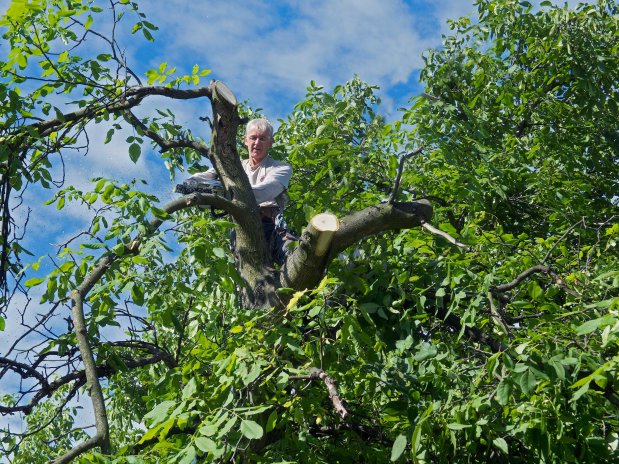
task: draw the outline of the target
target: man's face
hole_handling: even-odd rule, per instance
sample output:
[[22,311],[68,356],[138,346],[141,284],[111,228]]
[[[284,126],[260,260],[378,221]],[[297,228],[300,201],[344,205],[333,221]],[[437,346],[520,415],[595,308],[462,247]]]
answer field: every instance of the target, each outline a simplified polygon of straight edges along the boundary
[[250,158],[250,163],[252,166],[259,163],[267,156],[268,152],[271,147],[273,142],[268,130],[263,130],[256,128],[252,128],[247,131],[244,142],[248,150]]

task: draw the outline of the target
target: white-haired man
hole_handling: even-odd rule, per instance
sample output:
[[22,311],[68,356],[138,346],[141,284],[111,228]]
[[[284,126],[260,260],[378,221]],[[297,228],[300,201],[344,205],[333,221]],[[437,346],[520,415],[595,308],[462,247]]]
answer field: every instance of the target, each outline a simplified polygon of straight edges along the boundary
[[[286,232],[276,228],[276,218],[282,213],[285,206],[288,184],[292,175],[292,167],[287,163],[275,160],[268,155],[273,143],[273,127],[267,119],[259,118],[251,120],[247,125],[244,142],[249,154],[249,158],[242,160],[242,166],[248,178],[260,210],[265,237],[270,248],[275,262],[281,266],[285,258],[286,248],[286,238],[280,236]],[[190,178],[199,179],[214,179],[218,176],[213,168],[205,172],[196,174]]]

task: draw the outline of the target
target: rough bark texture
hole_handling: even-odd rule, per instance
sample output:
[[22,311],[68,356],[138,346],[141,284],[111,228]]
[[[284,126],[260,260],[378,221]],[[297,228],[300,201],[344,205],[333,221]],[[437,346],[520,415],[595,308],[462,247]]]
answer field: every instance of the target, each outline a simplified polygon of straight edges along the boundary
[[236,99],[230,90],[220,82],[214,81],[211,85],[212,93],[213,129],[211,143],[211,160],[224,186],[227,196],[237,208],[237,212],[230,212],[236,225],[236,252],[235,259],[239,272],[246,284],[241,290],[242,305],[246,307],[277,307],[282,304],[277,297],[275,279],[265,241],[258,209],[251,187],[242,167],[236,147],[238,127],[242,122],[238,115]]
[[314,251],[317,245],[318,235],[314,229],[308,228],[303,232],[298,246],[290,256],[282,269],[280,278],[282,286],[300,290],[313,287],[319,282],[329,262],[340,252],[352,245],[370,236],[379,234],[388,230],[397,230],[419,226],[424,222],[429,220],[432,215],[432,208],[429,202],[424,200],[417,202],[389,204],[385,203],[369,207],[340,219],[340,227],[333,237],[329,253],[323,256],[316,255]]

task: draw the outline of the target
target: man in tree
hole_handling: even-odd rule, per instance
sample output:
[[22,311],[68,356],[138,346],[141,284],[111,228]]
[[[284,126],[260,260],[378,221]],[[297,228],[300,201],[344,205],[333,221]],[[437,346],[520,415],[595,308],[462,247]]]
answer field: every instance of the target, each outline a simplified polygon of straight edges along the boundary
[[[250,120],[247,126],[244,142],[249,154],[249,158],[242,160],[242,166],[248,178],[260,210],[260,214],[265,237],[275,263],[281,266],[287,254],[286,242],[292,238],[281,224],[281,215],[285,206],[287,198],[286,192],[292,173],[290,164],[275,160],[269,156],[269,151],[273,143],[273,127],[267,119],[263,118]],[[212,180],[218,177],[215,169],[211,167],[208,171],[194,175],[189,179],[202,180]]]

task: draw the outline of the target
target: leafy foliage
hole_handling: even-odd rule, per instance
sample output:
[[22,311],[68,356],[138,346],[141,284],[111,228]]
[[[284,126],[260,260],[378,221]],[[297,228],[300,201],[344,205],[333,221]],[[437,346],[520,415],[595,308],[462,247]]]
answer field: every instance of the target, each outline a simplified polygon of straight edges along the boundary
[[[107,248],[119,257],[88,296],[87,332],[107,377],[106,392],[113,448],[110,455],[88,451],[79,462],[155,463],[228,462],[610,462],[619,459],[619,247],[617,95],[619,12],[614,0],[570,9],[545,2],[535,11],[527,2],[478,0],[478,17],[456,19],[441,49],[427,52],[421,76],[426,92],[413,98],[400,119],[388,125],[381,115],[376,89],[357,78],[328,92],[311,82],[306,97],[280,125],[274,152],[294,165],[287,218],[298,231],[314,213],[329,210],[340,216],[386,200],[392,193],[400,200],[426,196],[435,202],[434,224],[465,246],[458,246],[422,228],[374,236],[337,256],[318,287],[294,293],[278,290],[290,299],[285,311],[242,309],[235,292],[244,284],[228,251],[228,235],[234,224],[197,209],[163,213],[152,197],[131,186],[97,178],[90,193],[68,187],[58,191],[53,201],[59,209],[76,202],[94,210],[90,241],[64,251],[57,268],[46,279],[30,278],[26,286],[47,285],[42,302],[62,302],[96,265],[95,250]],[[17,462],[43,462],[82,438],[81,431],[71,432],[74,417],[66,410],[54,427],[20,441],[7,433],[1,440]],[[125,318],[135,324],[127,329],[128,342],[108,343],[99,332]],[[172,169],[197,166],[199,153],[171,151],[164,160]],[[324,380],[309,375],[317,369],[335,381],[348,416],[339,415]],[[67,353],[76,348],[71,331],[46,343],[43,351]],[[166,122],[149,121],[159,134],[187,135],[166,112]],[[172,220],[172,231],[149,235],[152,218]],[[150,81],[173,79],[166,64],[148,74]],[[40,403],[31,417],[49,417],[52,403]],[[127,140],[130,160],[138,156],[142,140]],[[406,161],[400,189],[393,191],[400,161]],[[50,450],[49,436],[61,433],[68,437]],[[32,50],[32,44],[14,39],[13,47]],[[142,17],[136,30],[153,30]],[[143,363],[145,355],[159,356],[159,362]],[[174,81],[174,86],[194,82],[193,77]],[[138,255],[132,245],[138,236],[142,239]],[[12,406],[22,398],[6,398],[2,403]],[[6,121],[17,110],[2,108]],[[67,54],[62,63],[80,62]],[[54,25],[53,34],[68,34]],[[32,6],[32,16],[44,12]]]

